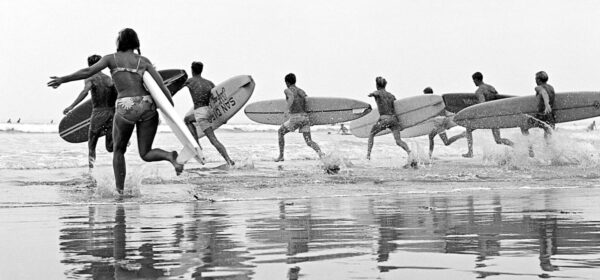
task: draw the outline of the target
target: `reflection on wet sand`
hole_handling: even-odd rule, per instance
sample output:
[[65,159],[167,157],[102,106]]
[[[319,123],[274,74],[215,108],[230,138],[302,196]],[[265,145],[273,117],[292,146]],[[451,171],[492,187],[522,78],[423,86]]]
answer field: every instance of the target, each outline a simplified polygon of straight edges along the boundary
[[585,214],[571,209],[557,209],[553,204],[562,193],[533,194],[535,202],[543,206],[528,205],[531,198],[488,193],[487,195],[439,196],[335,198],[286,201],[251,201],[228,203],[209,203],[134,205],[94,205],[87,207],[87,215],[80,215],[82,207],[66,207],[61,218],[60,246],[66,277],[102,279],[153,279],[182,276],[187,279],[319,279],[322,274],[330,279],[377,278],[395,279],[398,275],[429,275],[435,277],[454,274],[458,277],[483,278],[498,275],[515,275],[547,278],[556,276],[582,278],[598,266],[600,220],[585,219]]

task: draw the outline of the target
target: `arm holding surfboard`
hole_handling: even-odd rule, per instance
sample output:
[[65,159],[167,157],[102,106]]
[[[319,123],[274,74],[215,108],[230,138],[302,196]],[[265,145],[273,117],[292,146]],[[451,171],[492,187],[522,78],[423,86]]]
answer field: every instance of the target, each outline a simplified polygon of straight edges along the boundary
[[148,63],[149,67],[147,67],[147,71],[157,83],[160,88],[170,103],[174,106],[174,103],[170,92],[164,84],[162,78],[156,70],[150,60],[144,57],[143,57],[146,62]]
[[84,100],[88,93],[92,88],[92,82],[86,79],[85,82],[84,88],[80,93],[73,103],[71,105],[64,109],[63,114],[67,115],[66,114],[68,113],[76,106],[82,101]]

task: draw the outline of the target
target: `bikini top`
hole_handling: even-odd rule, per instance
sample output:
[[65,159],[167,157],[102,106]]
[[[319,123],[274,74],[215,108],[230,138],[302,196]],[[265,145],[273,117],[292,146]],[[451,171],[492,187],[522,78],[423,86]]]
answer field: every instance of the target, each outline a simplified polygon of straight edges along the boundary
[[144,70],[139,70],[139,68],[141,60],[141,55],[138,59],[138,62],[136,67],[134,70],[133,68],[121,67],[118,66],[117,59],[115,54],[113,54],[114,60],[115,60],[115,64],[117,67],[113,69],[111,69],[111,75],[113,75],[118,72],[126,72],[138,74],[141,76],[143,75]]

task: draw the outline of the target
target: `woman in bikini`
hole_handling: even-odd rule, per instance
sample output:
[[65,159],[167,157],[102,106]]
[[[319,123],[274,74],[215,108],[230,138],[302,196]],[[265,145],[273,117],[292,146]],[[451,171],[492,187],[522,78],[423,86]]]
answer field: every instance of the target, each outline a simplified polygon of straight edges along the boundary
[[[168,152],[161,149],[152,148],[153,141],[157,131],[159,119],[153,99],[143,85],[142,75],[146,70],[155,79],[169,100],[173,104],[169,91],[164,85],[161,77],[147,58],[141,56],[139,40],[136,33],[133,29],[127,28],[120,31],[117,40],[117,52],[103,57],[100,61],[90,67],[82,69],[70,75],[59,77],[51,77],[51,81],[46,85],[56,88],[64,83],[87,78],[108,67],[111,73],[118,94],[113,126],[113,137],[114,143],[113,166],[117,191],[122,194],[126,175],[126,166],[124,154],[133,131],[137,127],[138,150],[141,158],[145,161],[168,161],[172,163],[178,175],[183,171],[183,165],[176,162],[177,152]],[[133,53],[136,49],[138,54]]]

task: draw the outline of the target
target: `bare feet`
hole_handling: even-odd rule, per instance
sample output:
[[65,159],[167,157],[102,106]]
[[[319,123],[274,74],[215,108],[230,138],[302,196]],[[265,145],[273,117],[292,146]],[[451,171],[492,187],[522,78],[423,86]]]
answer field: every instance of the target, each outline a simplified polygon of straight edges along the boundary
[[372,159],[371,158],[370,155],[367,155],[366,158],[368,160]]
[[284,161],[284,158],[281,154],[279,157],[274,160],[274,162],[279,162]]
[[177,162],[178,153],[175,151],[174,150],[171,154],[171,160],[170,160],[175,169],[176,173],[176,175],[180,175],[182,172],[184,168],[184,165]]
[[471,153],[468,153],[461,155],[466,158],[472,158],[473,156],[473,154]]

